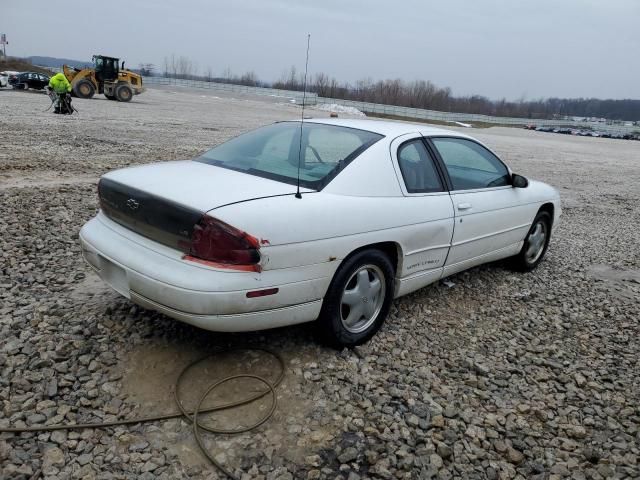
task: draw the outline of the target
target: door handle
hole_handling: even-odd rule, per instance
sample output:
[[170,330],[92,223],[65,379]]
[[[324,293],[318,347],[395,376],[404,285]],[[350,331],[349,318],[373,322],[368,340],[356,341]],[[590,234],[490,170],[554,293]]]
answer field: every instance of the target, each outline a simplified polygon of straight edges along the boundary
[[472,204],[470,203],[459,203],[458,206],[458,210],[467,210],[472,208]]

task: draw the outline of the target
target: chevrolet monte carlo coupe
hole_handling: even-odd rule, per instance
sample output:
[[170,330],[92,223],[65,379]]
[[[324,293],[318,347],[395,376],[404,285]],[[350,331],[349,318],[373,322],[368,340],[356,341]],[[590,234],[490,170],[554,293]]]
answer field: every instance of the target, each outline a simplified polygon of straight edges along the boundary
[[520,270],[532,270],[544,256],[561,211],[559,195],[551,186],[515,174],[485,146],[468,136],[423,125],[371,120],[316,119],[275,123],[232,139],[191,160],[160,163],[121,169],[104,175],[99,183],[100,212],[79,232],[84,258],[108,285],[135,303],[196,326],[213,331],[250,331],[314,321],[325,338],[336,346],[353,346],[366,341],[378,330],[388,314],[392,300],[452,274],[483,263],[510,257]]

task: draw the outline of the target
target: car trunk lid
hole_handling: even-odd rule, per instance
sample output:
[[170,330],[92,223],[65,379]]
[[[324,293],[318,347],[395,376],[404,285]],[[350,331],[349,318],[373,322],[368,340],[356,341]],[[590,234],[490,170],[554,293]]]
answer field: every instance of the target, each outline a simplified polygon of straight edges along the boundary
[[100,204],[103,213],[116,222],[135,232],[165,245],[187,252],[194,227],[206,212],[225,205],[256,199],[296,193],[294,186],[223,168],[192,161],[178,161],[127,168],[108,173],[101,178],[99,185]]

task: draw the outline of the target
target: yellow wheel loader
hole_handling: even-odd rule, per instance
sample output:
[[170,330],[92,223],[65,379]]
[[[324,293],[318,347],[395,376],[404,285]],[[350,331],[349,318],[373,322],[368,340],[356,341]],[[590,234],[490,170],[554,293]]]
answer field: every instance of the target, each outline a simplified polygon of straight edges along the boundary
[[72,94],[77,97],[87,99],[93,97],[95,93],[104,94],[108,99],[124,102],[130,101],[134,95],[140,94],[145,90],[142,84],[142,76],[124,69],[124,60],[120,69],[119,64],[119,59],[95,54],[92,58],[95,67],[79,69],[63,65],[63,73],[72,86]]

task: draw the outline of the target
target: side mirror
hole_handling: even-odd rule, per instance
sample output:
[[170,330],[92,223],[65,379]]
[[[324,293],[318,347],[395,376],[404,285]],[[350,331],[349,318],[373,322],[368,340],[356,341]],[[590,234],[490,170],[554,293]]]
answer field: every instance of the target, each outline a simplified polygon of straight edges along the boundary
[[528,179],[525,177],[517,174],[513,174],[512,177],[512,186],[515,188],[524,188],[528,187],[529,183]]

